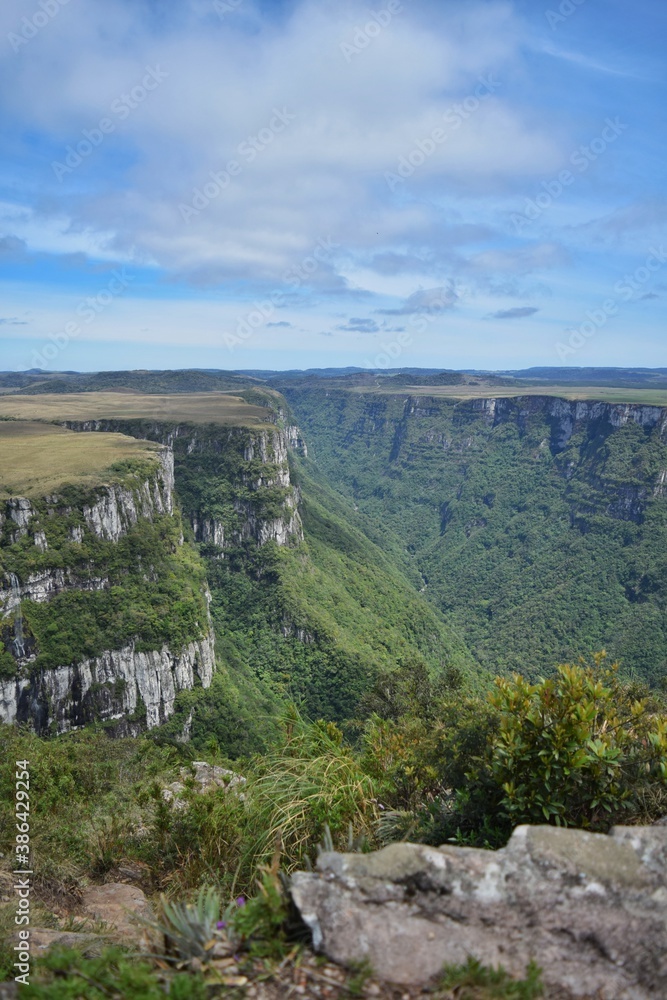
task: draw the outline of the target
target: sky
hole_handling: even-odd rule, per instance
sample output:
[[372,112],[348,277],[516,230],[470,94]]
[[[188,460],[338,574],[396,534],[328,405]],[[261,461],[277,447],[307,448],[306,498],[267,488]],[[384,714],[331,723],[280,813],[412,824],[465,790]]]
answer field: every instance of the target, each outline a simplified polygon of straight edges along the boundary
[[664,40],[667,36],[667,5],[653,0],[381,0],[372,5],[346,0],[5,0],[0,9],[0,370],[92,370],[142,368],[280,369],[336,366],[513,369],[536,365],[666,367],[667,228]]

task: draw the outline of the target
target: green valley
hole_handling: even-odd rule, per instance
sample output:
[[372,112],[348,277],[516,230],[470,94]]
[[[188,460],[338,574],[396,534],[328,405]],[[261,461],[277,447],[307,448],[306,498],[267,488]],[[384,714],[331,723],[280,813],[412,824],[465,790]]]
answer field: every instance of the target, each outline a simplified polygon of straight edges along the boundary
[[665,577],[666,509],[663,484],[667,467],[664,410],[658,407],[566,401],[548,396],[491,397],[459,401],[434,395],[292,388],[282,387],[310,447],[313,462],[362,511],[383,527],[380,544],[407,549],[412,566],[423,575],[429,600],[462,635],[479,664],[493,672],[516,670],[533,677],[589,650],[605,648],[631,673],[657,684],[667,668],[667,631]]

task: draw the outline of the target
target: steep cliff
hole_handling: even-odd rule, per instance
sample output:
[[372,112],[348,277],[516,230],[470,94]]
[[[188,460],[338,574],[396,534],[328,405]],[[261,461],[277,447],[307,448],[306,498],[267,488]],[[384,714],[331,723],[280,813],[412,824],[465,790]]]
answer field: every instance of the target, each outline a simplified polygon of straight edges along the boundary
[[205,688],[210,687],[215,667],[214,642],[210,633],[202,639],[194,641],[177,653],[165,646],[158,650],[139,653],[134,642],[119,650],[109,650],[97,657],[72,664],[17,677],[13,680],[0,681],[0,721],[7,723],[28,723],[41,732],[61,732],[96,721],[123,720],[128,726],[119,725],[118,730],[136,732],[145,726],[150,729],[164,723],[174,712],[176,695],[182,690],[192,690],[198,682]]
[[67,421],[66,425],[74,430],[116,432],[164,444],[174,458],[174,471],[178,494],[183,510],[193,529],[196,540],[218,550],[217,555],[223,558],[225,551],[249,543],[261,546],[272,540],[278,545],[298,544],[304,538],[298,509],[298,495],[291,483],[288,458],[288,441],[299,441],[298,428],[227,426],[210,423],[183,423],[166,420],[96,420],[92,421]]
[[173,453],[164,446],[138,459],[110,467],[100,485],[62,482],[54,492],[0,500],[0,720],[32,723],[39,731],[62,731],[90,720],[132,718],[151,729],[173,713],[176,692],[200,684],[210,686],[213,670],[213,641],[208,615],[204,569],[195,552],[184,544],[180,514],[174,504]]
[[535,675],[559,661],[603,647],[646,678],[657,681],[667,665],[667,512],[664,485],[667,480],[667,410],[661,407],[532,396],[459,400],[435,396],[296,389],[284,391],[308,441],[310,455],[335,487],[384,528],[380,544],[400,547],[414,568],[423,575],[426,595],[464,636],[479,662],[492,669],[516,669]]
[[[306,460],[307,446],[301,431],[279,408],[285,404],[277,395],[265,421],[232,423],[221,419],[213,399],[163,404],[104,399],[104,408],[156,410],[151,418],[64,419],[62,424],[82,438],[116,434],[158,446],[162,461],[158,483],[136,476],[130,488],[118,478],[93,495],[51,505],[61,527],[57,542],[49,524],[47,510],[28,511],[15,502],[6,540],[20,546],[5,576],[5,667],[10,660],[5,711],[57,730],[83,718],[145,715],[147,726],[168,722],[166,733],[177,739],[186,728],[200,744],[213,734],[232,753],[255,749],[256,719],[274,715],[284,697],[303,699],[308,713],[340,719],[355,717],[360,699],[380,670],[399,663],[426,662],[434,669],[472,674],[475,664],[460,638],[418,592],[420,577],[407,578],[360,528],[360,514],[298,464]],[[206,632],[205,611],[193,609],[207,583],[210,588],[210,610],[221,666],[205,696],[178,682],[178,656]],[[158,682],[152,664],[136,658],[167,647],[172,683]],[[179,568],[175,585],[173,569],[156,555],[159,531]],[[92,405],[78,397],[65,406],[81,412]],[[173,412],[184,415],[196,410],[201,419],[173,419]],[[143,589],[161,595],[147,602]],[[180,690],[177,700],[159,693]],[[122,692],[137,690],[137,701]]]

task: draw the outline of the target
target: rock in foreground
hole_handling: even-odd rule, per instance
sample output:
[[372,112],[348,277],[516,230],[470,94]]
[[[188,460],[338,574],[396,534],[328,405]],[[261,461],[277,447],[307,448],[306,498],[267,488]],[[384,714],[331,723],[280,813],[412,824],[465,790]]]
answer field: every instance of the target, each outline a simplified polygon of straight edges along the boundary
[[594,996],[603,1000],[640,1000],[667,996],[667,826],[615,827],[609,836],[547,826],[518,827],[505,849],[493,851],[447,846],[437,848],[401,842],[371,854],[321,854],[317,873],[296,873],[292,879],[292,897],[313,936],[314,946],[335,961],[349,966],[366,959],[380,978],[399,984],[421,984],[438,975],[445,964],[462,964],[471,955],[486,965],[501,966],[520,977],[532,959],[541,967],[545,985],[581,998]]

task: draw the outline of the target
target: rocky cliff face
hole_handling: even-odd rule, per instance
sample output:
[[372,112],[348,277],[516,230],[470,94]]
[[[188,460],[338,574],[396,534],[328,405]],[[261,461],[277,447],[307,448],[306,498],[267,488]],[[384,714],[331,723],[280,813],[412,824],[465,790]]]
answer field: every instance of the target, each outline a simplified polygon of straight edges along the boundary
[[[77,509],[57,495],[48,496],[39,502],[21,497],[9,498],[0,508],[0,535],[5,525],[10,525],[6,544],[14,544],[26,537],[31,537],[39,553],[49,553],[48,537],[52,524],[65,518],[73,522],[69,529],[69,541],[82,544],[86,528],[99,539],[116,542],[143,518],[149,521],[160,515],[173,513],[174,466],[172,450],[164,448],[157,456],[159,463],[152,474],[132,485],[113,483],[96,489],[91,500]],[[71,567],[45,565],[37,572],[28,574],[22,581],[12,580],[10,574],[0,575],[0,619],[14,612],[19,600],[32,600],[40,604],[69,589],[102,590],[109,584],[107,576],[80,578]],[[57,563],[61,560],[57,551],[50,554]]]
[[667,995],[667,825],[648,827],[616,827],[609,836],[547,826],[517,828],[506,848],[496,851],[446,846],[436,848],[402,842],[370,854],[323,854],[318,861],[318,873],[297,873],[292,877],[291,894],[313,937],[316,948],[346,966],[367,960],[379,978],[405,985],[424,984],[439,974],[445,964],[463,964],[471,956],[484,965],[501,966],[520,978],[531,960],[539,964],[548,995],[604,1000],[656,1000]]
[[70,589],[89,591],[105,590],[109,583],[108,577],[90,577],[86,579],[80,579],[72,569],[51,568],[38,573],[28,575],[23,583],[7,578],[0,582],[0,618],[5,617],[14,612],[22,600],[29,600],[39,603],[44,603],[54,596]]
[[95,503],[83,509],[84,518],[88,526],[98,537],[117,542],[140,518],[152,519],[156,514],[173,514],[174,464],[173,452],[168,448],[164,448],[159,454],[160,466],[155,476],[144,481],[138,488],[130,489],[121,485],[112,485],[105,489]]
[[[172,476],[185,514],[191,523],[196,540],[218,550],[217,557],[224,558],[225,550],[250,542],[260,546],[272,541],[279,545],[298,544],[304,537],[298,506],[298,492],[291,483],[288,452],[291,448],[305,455],[306,447],[299,430],[296,426],[232,427],[209,424],[191,424],[133,420],[66,422],[70,430],[118,432],[163,443],[173,457]],[[106,519],[111,526],[114,522],[111,512]]]
[[389,544],[399,544],[422,575],[428,596],[463,634],[477,661],[491,669],[538,673],[603,647],[626,668],[657,682],[667,661],[666,577],[662,565],[667,489],[667,407],[570,400],[544,395],[459,400],[435,395],[285,388],[285,395],[308,440],[310,455],[334,488],[345,493],[363,513],[383,523]]
[[[0,511],[6,545],[33,544],[39,559],[28,570],[17,549],[16,571],[0,574],[0,640],[0,644],[1,718],[29,722],[41,731],[63,731],[96,718],[105,720],[140,719],[149,729],[164,722],[173,712],[175,694],[196,684],[209,685],[213,660],[213,635],[199,640],[197,629],[185,646],[168,642],[148,653],[145,636],[126,636],[122,647],[94,648],[95,655],[59,659],[49,658],[48,669],[41,669],[40,646],[30,628],[32,606],[58,607],[74,593],[113,594],[124,584],[120,576],[97,571],[88,558],[91,537],[98,541],[100,569],[111,554],[103,552],[104,546],[122,545],[124,538],[143,524],[163,521],[175,512],[175,491],[181,511],[206,557],[217,560],[271,543],[282,547],[299,543],[303,538],[298,491],[291,481],[288,448],[306,451],[298,428],[277,426],[243,427],[168,422],[157,420],[101,420],[65,423],[72,430],[122,433],[162,444],[158,468],[141,480],[111,482],[77,505],[54,496],[36,502],[16,497]],[[124,558],[140,560],[133,570],[149,588],[159,582],[150,548],[148,540],[137,547],[133,541]],[[7,653],[15,659],[17,676],[8,676]],[[51,522],[60,524],[59,534]]]
[[[153,519],[156,514],[173,513],[174,465],[173,452],[166,446],[157,455],[158,464],[153,472],[140,483],[131,486],[115,483],[97,488],[93,500],[82,508],[83,520],[91,531],[100,538],[116,541],[141,518]],[[10,542],[15,542],[31,533],[35,543],[42,551],[46,551],[48,544],[40,519],[73,514],[73,508],[62,501],[61,497],[55,495],[45,497],[45,503],[37,505],[26,497],[12,497],[0,505],[0,532],[7,523],[10,527]],[[81,542],[83,523],[74,530],[73,539]]]
[[[575,433],[586,425],[588,434],[604,433],[633,423],[649,429],[657,428],[662,440],[667,440],[667,408],[637,404],[616,404],[604,402],[568,400],[550,396],[536,396],[531,395],[508,398],[496,398],[474,399],[457,405],[461,413],[481,414],[487,423],[492,426],[514,421],[524,430],[530,418],[544,416],[551,424],[550,446],[555,452],[564,449]],[[423,401],[407,400],[405,409],[412,414],[425,409]]]
[[210,634],[203,639],[193,642],[177,653],[164,646],[159,651],[137,652],[134,643],[119,650],[106,651],[100,656],[26,677],[0,683],[0,721],[10,724],[15,722],[31,724],[38,732],[54,731],[60,733],[96,720],[118,720],[130,717],[139,730],[144,724],[149,730],[164,722],[173,714],[176,695],[179,691],[193,688],[198,680],[204,688],[210,686],[215,668],[214,637]]
[[[210,686],[214,668],[214,646],[202,581],[199,595],[193,574],[192,555],[184,556],[180,514],[174,507],[174,452],[166,445],[149,461],[110,473],[107,485],[95,487],[66,486],[57,494],[31,499],[15,497],[0,507],[0,720],[30,724],[40,732],[60,732],[96,720],[130,720],[133,730],[160,725],[173,713],[177,692],[199,685]],[[178,580],[187,606],[181,627],[169,622],[170,580]],[[155,607],[166,607],[167,621],[151,622]],[[104,648],[105,627],[109,638],[124,641],[117,647]],[[101,630],[92,620],[99,615],[104,623]],[[82,615],[90,630],[77,621]],[[163,635],[177,637],[165,643]]]

